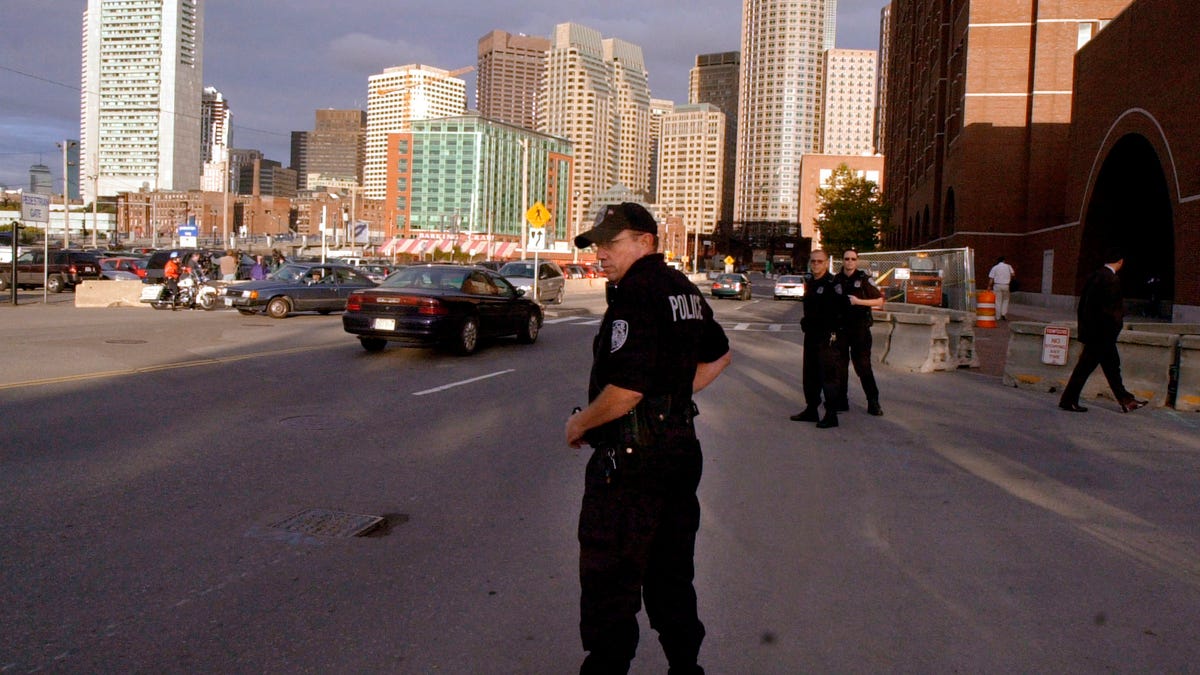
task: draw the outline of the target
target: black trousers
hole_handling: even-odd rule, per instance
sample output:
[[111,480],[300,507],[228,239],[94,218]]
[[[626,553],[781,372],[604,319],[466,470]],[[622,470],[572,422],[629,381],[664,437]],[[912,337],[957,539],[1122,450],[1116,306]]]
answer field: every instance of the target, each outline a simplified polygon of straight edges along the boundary
[[[816,409],[824,399],[827,412],[834,411],[845,387],[839,380],[839,373],[844,372],[838,366],[838,346],[830,344],[828,336],[806,333],[803,349],[802,384],[806,407]],[[838,341],[843,339],[839,334]]]
[[844,338],[836,343],[838,356],[839,400],[844,406],[848,402],[848,378],[849,364],[853,364],[854,370],[862,385],[864,393],[868,402],[877,402],[879,398],[879,390],[873,374],[871,359],[872,336],[870,325],[851,325],[844,332]]
[[627,673],[640,639],[637,617],[643,597],[650,625],[657,632],[671,669],[686,672],[695,667],[705,631],[697,613],[697,601],[693,585],[695,540],[701,514],[696,494],[703,460],[695,438],[677,450],[652,449],[626,454],[623,449],[595,450],[586,470],[584,495],[579,524],[581,600],[580,632],[584,649],[588,652],[580,673]]
[[1124,388],[1121,372],[1120,355],[1115,341],[1094,341],[1085,343],[1078,362],[1060,399],[1060,405],[1078,404],[1080,395],[1084,386],[1097,365],[1101,367],[1114,396],[1118,402],[1126,402],[1134,397]]

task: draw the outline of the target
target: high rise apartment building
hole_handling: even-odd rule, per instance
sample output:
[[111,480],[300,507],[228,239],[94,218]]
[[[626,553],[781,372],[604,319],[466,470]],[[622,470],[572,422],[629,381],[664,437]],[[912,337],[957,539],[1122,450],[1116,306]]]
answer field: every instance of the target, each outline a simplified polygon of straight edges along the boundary
[[660,146],[662,135],[662,125],[664,117],[673,112],[675,107],[674,102],[666,99],[651,99],[650,106],[650,173],[646,199],[651,203],[657,202],[659,172],[660,166]]
[[361,185],[363,166],[365,159],[366,111],[351,109],[320,109],[315,112],[316,117],[314,131],[292,132],[291,168],[297,171],[299,189],[311,189],[334,182]]
[[85,182],[86,198],[143,188],[183,190],[199,188],[203,155],[201,125],[203,38],[203,0],[88,0],[83,17],[81,123],[82,168],[85,175],[97,177]]
[[660,149],[659,185],[657,202],[672,215],[681,217],[685,228],[689,232],[713,233],[721,213],[721,185],[725,144],[725,115],[717,106],[705,103],[677,105],[672,113],[663,116]]
[[725,115],[725,133],[721,187],[721,221],[732,221],[733,215],[736,161],[740,52],[727,52],[698,55],[689,78],[689,103],[707,103],[715,105]]
[[545,74],[546,54],[552,42],[544,37],[512,34],[495,29],[478,40],[477,48],[476,107],[482,116],[531,130],[536,128],[538,93]]
[[594,200],[618,183],[643,196],[649,186],[649,117],[650,93],[640,47],[619,40],[605,39],[595,30],[575,23],[564,23],[556,26],[553,44],[547,55],[546,77],[539,92],[537,131],[568,139],[573,143],[575,163],[573,233],[592,219]]
[[884,114],[887,104],[887,66],[890,48],[891,8],[891,4],[887,4],[880,11],[880,26],[876,92],[875,125],[873,148],[877,154],[881,154],[885,145]]
[[388,135],[408,131],[413,121],[461,115],[466,111],[466,83],[447,70],[418,64],[390,67],[369,77],[366,118],[366,143],[363,178],[365,196],[372,199],[383,199],[386,191]]
[[202,167],[201,190],[223,192],[232,189],[227,175],[229,150],[232,146],[232,114],[227,100],[220,91],[212,87],[205,87],[202,92],[201,111],[201,133]]
[[794,222],[798,219],[800,159],[803,155],[819,151],[821,120],[822,72],[820,55],[828,40],[826,15],[836,4],[835,0],[744,0],[741,45],[741,60],[736,162],[734,220],[740,222]]
[[821,153],[826,154],[851,155],[873,154],[873,145],[877,76],[877,52],[872,50],[831,49],[825,51],[822,56],[824,66],[823,81],[824,89],[821,134]]

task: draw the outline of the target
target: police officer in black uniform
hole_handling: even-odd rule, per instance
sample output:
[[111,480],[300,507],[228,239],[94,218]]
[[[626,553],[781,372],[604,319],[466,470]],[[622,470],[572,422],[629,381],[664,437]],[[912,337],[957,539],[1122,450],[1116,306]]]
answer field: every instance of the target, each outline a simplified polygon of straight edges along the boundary
[[696,492],[701,474],[702,456],[692,421],[697,412],[691,396],[712,382],[730,362],[729,342],[699,290],[681,273],[668,267],[658,249],[657,223],[647,210],[634,202],[603,208],[594,227],[575,238],[576,247],[594,246],[608,280],[608,307],[594,342],[588,406],[572,415],[566,423],[566,441],[574,448],[588,443],[594,450],[585,473],[585,488],[579,523],[582,643],[587,654],[580,673],[627,673],[638,642],[638,614],[643,598],[651,627],[657,631],[672,673],[704,673],[696,661],[705,630],[698,616],[693,580],[695,540],[700,514]]
[[846,313],[844,338],[836,343],[838,356],[839,410],[848,410],[848,372],[851,361],[861,382],[867,401],[868,414],[879,416],[883,414],[879,401],[879,390],[874,377],[871,363],[872,325],[872,307],[881,306],[884,302],[881,292],[871,283],[870,276],[858,268],[858,251],[848,248],[843,254],[843,266],[834,279],[843,289],[850,303]]
[[[790,420],[816,422],[819,429],[839,426],[837,416],[841,386],[838,380],[837,342],[843,339],[843,324],[848,303],[844,290],[829,271],[829,260],[825,251],[818,249],[809,254],[813,276],[805,285],[805,293],[803,298],[804,314],[801,324],[804,335],[802,383],[806,407],[802,412],[790,416]],[[823,399],[826,414],[819,416],[819,408]]]

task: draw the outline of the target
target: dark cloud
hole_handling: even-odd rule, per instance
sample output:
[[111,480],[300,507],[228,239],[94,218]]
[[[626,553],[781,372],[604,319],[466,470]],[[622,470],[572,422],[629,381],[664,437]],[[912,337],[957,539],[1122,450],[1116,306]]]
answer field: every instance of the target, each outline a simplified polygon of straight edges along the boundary
[[[478,38],[494,29],[550,37],[558,23],[574,21],[642,47],[654,98],[686,101],[688,74],[697,54],[740,49],[741,2],[737,0],[695,0],[691,3],[621,0],[599,3],[576,0],[530,0],[481,3],[453,0],[425,3],[365,0],[337,3],[320,0],[206,0],[205,5],[204,81],[229,97],[234,115],[234,139],[236,146],[260,148],[268,157],[287,163],[291,130],[312,129],[315,108],[365,107],[367,77],[390,66],[418,63],[449,69],[475,64]],[[0,0],[0,179],[0,185],[26,185],[29,165],[42,158],[54,167],[55,141],[79,136],[79,94],[83,0]],[[879,10],[888,0],[841,0],[838,12],[838,45],[853,48],[876,48]],[[468,92],[473,101],[474,79],[468,75]]]

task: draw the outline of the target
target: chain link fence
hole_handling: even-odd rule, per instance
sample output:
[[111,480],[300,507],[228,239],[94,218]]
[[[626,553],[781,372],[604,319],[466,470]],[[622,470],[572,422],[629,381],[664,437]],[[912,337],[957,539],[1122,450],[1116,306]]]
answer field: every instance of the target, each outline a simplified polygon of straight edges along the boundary
[[937,306],[974,312],[976,308],[974,254],[971,248],[960,248],[859,253],[859,267],[870,274],[887,301]]

